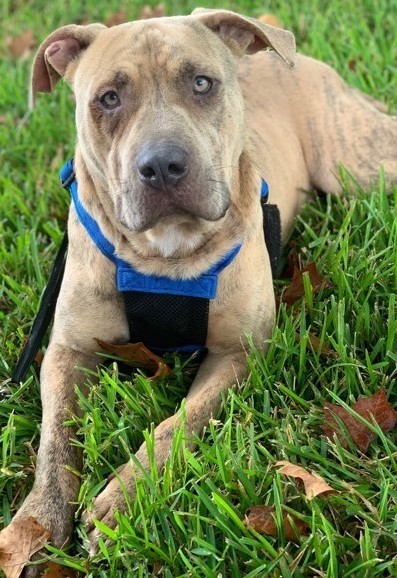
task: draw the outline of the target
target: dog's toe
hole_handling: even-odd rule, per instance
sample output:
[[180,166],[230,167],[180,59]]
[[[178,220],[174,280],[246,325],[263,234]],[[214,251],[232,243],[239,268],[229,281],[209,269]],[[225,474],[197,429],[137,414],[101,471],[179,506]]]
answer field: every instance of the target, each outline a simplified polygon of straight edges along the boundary
[[87,549],[90,555],[95,555],[98,551],[98,547],[99,539],[102,538],[109,541],[109,537],[98,528],[95,524],[95,520],[98,520],[108,528],[114,529],[117,523],[114,513],[117,510],[110,506],[106,512],[103,511],[100,518],[96,510],[84,513],[84,519],[87,530],[87,541],[88,539]]
[[109,538],[105,535],[96,527],[95,521],[97,520],[109,528],[114,529],[117,524],[115,513],[117,511],[124,512],[126,506],[124,494],[117,478],[113,478],[99,495],[94,500],[92,509],[88,510],[84,513],[82,518],[86,528],[90,554],[95,554],[98,550],[98,542],[100,537]]

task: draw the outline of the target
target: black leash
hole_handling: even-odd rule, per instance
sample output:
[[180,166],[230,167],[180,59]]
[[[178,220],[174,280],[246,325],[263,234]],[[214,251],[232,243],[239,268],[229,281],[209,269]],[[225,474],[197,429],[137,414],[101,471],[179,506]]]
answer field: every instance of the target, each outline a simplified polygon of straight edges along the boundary
[[18,360],[11,378],[12,382],[17,384],[24,381],[28,370],[35,358],[54,314],[55,308],[61,285],[64,273],[68,241],[67,231],[65,231],[61,244],[56,255],[53,267],[47,284],[42,296],[39,310],[35,318],[29,335]]

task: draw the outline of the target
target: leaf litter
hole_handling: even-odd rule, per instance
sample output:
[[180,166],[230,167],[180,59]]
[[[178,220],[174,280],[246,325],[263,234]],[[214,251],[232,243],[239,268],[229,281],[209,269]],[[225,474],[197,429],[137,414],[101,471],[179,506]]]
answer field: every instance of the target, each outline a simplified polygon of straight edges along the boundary
[[[332,439],[335,434],[338,437],[342,446],[347,447],[348,443],[347,439],[349,435],[360,451],[364,453],[367,451],[370,443],[376,434],[366,425],[345,408],[339,405],[331,403],[327,403],[324,407],[324,421],[322,428],[326,436]],[[360,397],[356,403],[350,408],[370,423],[377,423],[380,428],[383,432],[387,432],[395,427],[397,420],[397,415],[387,399],[385,389],[381,388],[375,394],[370,397]]]
[[[244,523],[247,527],[252,529],[261,534],[278,537],[279,531],[275,519],[275,507],[270,505],[258,505],[250,507],[245,516]],[[284,533],[286,539],[290,541],[297,541],[302,536],[308,535],[309,531],[309,527],[306,523],[295,516],[283,513],[282,520],[282,530]]]
[[278,466],[282,466],[279,471],[282,474],[290,476],[295,478],[299,478],[303,483],[306,497],[309,501],[320,495],[334,493],[336,492],[323,478],[314,472],[310,472],[304,468],[288,461],[279,461],[275,464]]
[[165,363],[163,359],[152,352],[141,342],[135,343],[128,343],[119,345],[106,342],[96,338],[96,341],[103,350],[112,354],[122,359],[125,363],[134,367],[142,367],[149,370],[154,371],[154,375],[150,379],[155,379],[159,377],[165,377],[171,373],[169,366]]
[[0,567],[4,573],[6,578],[18,578],[21,574],[24,567],[35,553],[42,549],[50,537],[50,532],[41,526],[35,518],[30,517],[26,520],[16,520],[0,532]]
[[[51,532],[47,530],[32,516],[24,520],[15,520],[0,532],[0,569],[4,572],[5,578],[19,578],[34,554],[40,551],[46,544],[50,540]],[[53,561],[49,561],[46,565],[46,569],[43,575],[46,578],[77,578],[78,574],[75,570],[61,565]]]
[[304,276],[306,273],[309,277],[313,293],[316,293],[323,289],[329,288],[333,287],[331,283],[319,273],[315,262],[311,262],[307,266],[301,269],[294,264],[292,280],[283,292],[280,300],[290,306],[300,299],[305,295],[304,282]]

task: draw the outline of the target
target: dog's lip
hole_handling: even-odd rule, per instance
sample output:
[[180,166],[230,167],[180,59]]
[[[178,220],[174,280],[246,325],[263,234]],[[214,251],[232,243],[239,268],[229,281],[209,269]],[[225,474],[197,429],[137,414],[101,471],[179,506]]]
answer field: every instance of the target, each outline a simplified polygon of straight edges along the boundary
[[169,217],[176,217],[180,216],[186,219],[180,223],[187,224],[192,224],[192,217],[197,216],[187,211],[182,210],[175,206],[174,210],[170,210],[159,214],[158,215],[154,215],[150,218],[146,219],[144,223],[140,226],[132,226],[130,222],[120,217],[120,223],[125,227],[132,233],[143,233],[148,230],[152,229],[160,221]]
[[119,217],[119,222],[131,233],[143,233],[151,229],[163,220],[172,217],[182,217],[178,224],[183,224],[187,226],[194,226],[194,221],[198,219],[208,222],[216,222],[224,218],[231,205],[230,201],[223,206],[223,211],[214,218],[207,214],[202,214],[195,211],[190,211],[173,204],[167,207],[167,209],[162,211],[155,215],[151,214],[148,218],[142,220],[141,224],[134,225],[126,219],[122,217]]

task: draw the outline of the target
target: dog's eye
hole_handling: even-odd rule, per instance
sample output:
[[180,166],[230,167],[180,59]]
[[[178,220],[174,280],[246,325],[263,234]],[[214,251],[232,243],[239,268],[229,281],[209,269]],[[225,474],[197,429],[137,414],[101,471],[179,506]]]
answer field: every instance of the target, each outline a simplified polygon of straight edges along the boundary
[[213,83],[212,82],[208,77],[203,76],[199,76],[194,79],[193,92],[196,94],[205,94],[209,92],[211,88]]
[[103,106],[108,109],[113,109],[117,108],[120,104],[120,100],[116,92],[114,91],[107,91],[100,99],[100,101]]

